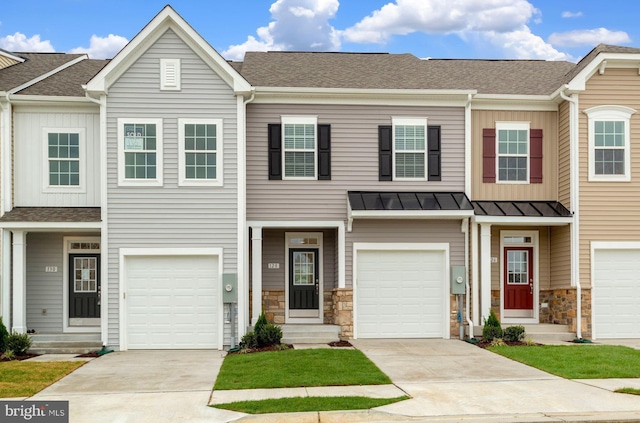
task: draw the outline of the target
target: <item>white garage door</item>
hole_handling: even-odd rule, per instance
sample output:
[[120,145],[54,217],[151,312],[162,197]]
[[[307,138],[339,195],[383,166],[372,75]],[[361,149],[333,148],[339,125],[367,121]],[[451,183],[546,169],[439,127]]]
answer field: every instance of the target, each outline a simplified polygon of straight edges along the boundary
[[636,249],[628,250],[595,250],[594,255],[593,305],[594,333],[595,338],[640,338],[640,281],[640,250]]
[[125,259],[126,284],[127,344],[128,349],[167,349],[218,348],[218,294],[218,258],[214,256],[130,256]]
[[445,280],[445,255],[443,251],[365,251],[357,252],[357,322],[357,338],[444,338],[444,298],[446,285]]

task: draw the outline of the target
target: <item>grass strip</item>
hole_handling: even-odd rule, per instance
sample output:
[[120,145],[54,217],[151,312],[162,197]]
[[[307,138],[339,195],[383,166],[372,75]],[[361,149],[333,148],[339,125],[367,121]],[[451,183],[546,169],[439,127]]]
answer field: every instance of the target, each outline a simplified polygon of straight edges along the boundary
[[224,404],[210,405],[213,407],[251,414],[284,413],[300,412],[321,411],[355,410],[368,409],[385,405],[408,399],[408,395],[394,398],[373,398],[357,396],[348,396],[346,397],[300,397],[260,400],[258,401],[242,401]]
[[359,350],[309,349],[306,350],[291,350],[245,354],[233,354],[226,357],[219,372],[214,389],[220,390],[297,387],[391,384],[391,380],[383,373]]
[[604,345],[585,345],[560,346],[556,345],[532,346],[511,346],[489,347],[488,350],[514,360],[564,378],[571,379],[635,378],[640,377],[640,350],[622,346]]
[[35,394],[85,364],[84,360],[72,362],[68,361],[54,362],[31,362],[9,361],[7,362],[0,362],[0,398],[29,397]]
[[627,394],[640,395],[640,389],[634,388],[624,387],[626,388],[621,388],[614,391],[617,393],[623,393]]

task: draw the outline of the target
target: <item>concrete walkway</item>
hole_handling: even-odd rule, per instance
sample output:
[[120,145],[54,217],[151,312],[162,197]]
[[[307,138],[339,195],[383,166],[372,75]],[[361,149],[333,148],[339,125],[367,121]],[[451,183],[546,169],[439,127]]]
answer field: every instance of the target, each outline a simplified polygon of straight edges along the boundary
[[[640,387],[640,379],[583,380],[573,381],[556,377],[457,340],[356,340],[351,343],[363,352],[394,381],[394,385],[215,391],[210,391],[225,355],[221,351],[133,351],[113,353],[92,361],[33,397],[32,400],[70,400],[70,422],[208,422],[327,422],[470,421],[485,422],[640,421],[640,397],[613,393],[615,389],[622,387]],[[216,404],[234,401],[297,396],[324,396],[361,395],[375,397],[396,397],[406,394],[412,397],[408,400],[366,411],[296,413],[253,416],[207,407],[208,402]]]

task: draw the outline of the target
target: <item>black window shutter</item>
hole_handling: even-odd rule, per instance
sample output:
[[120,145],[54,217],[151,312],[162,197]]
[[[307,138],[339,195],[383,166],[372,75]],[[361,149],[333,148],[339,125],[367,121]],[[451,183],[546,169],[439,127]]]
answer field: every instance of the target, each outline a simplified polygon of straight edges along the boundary
[[441,181],[441,126],[428,126],[427,136],[428,154],[428,181]]
[[331,180],[331,128],[329,124],[317,124],[318,138],[318,180]]
[[392,162],[393,158],[392,151],[392,126],[388,125],[379,125],[379,175],[379,181],[392,181],[392,168],[393,170]]
[[282,145],[281,136],[281,124],[268,124],[268,174],[269,180],[282,180],[282,166],[281,143]]

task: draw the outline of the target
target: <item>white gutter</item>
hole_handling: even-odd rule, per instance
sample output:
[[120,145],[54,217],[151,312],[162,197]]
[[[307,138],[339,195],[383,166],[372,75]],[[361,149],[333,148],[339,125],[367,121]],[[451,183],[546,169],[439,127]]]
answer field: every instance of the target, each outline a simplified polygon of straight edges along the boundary
[[470,297],[469,266],[469,218],[464,218],[462,221],[462,225],[461,230],[465,237],[465,251],[464,255],[465,259],[465,270],[466,292],[466,298],[465,315],[469,329],[468,330],[468,338],[473,338],[473,323],[470,316]]
[[582,333],[581,320],[582,316],[581,303],[581,289],[579,265],[579,121],[578,98],[578,94],[572,94],[570,98],[565,93],[569,86],[565,85],[563,90],[559,92],[561,98],[570,103],[570,196],[571,208],[573,212],[573,221],[571,227],[571,279],[572,285],[576,287],[576,337],[582,340]]

